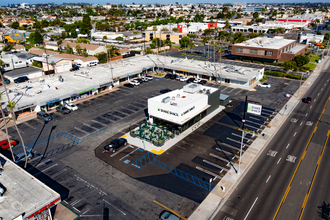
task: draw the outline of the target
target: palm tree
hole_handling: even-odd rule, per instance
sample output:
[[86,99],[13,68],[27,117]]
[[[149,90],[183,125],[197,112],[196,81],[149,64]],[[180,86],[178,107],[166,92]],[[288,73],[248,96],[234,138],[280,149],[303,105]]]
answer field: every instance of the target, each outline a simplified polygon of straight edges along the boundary
[[[154,36],[153,36],[156,41],[157,46],[156,44],[157,50],[157,59],[158,57],[158,48],[159,50],[158,44],[158,40],[156,39],[155,35],[156,36],[155,32],[157,31],[157,27],[155,26],[153,26],[153,30],[154,34],[153,33]],[[156,71],[158,75],[159,68],[159,64],[157,67],[157,71]]]
[[[22,144],[23,149],[25,156],[25,161],[24,168],[26,168],[27,164],[27,159],[26,148],[22,137],[16,123],[16,119],[14,116],[13,119],[14,125],[19,136],[20,140]],[[13,115],[14,115],[13,110],[15,107],[15,102],[11,102],[9,101],[10,99],[7,90],[6,85],[7,84],[3,83],[5,91],[8,101],[7,109],[8,107],[10,110],[10,114]],[[0,61],[0,66],[1,68],[4,64],[4,63],[1,59]],[[0,71],[1,79],[3,79],[2,70],[0,67]],[[0,103],[1,112],[3,115],[4,116],[2,109],[2,107]],[[8,133],[7,128],[6,126],[7,137],[8,137]],[[11,150],[12,155],[13,157],[12,148]],[[15,162],[14,156],[13,159]],[[5,123],[6,125],[6,122]],[[10,147],[11,149],[11,146]]]
[[232,36],[233,36],[231,32],[227,32],[226,35],[226,41],[228,45],[227,50],[229,49],[229,42],[231,42],[231,40]]
[[79,54],[77,55],[80,55],[82,51],[82,50],[79,44],[77,44],[75,48],[77,53]]
[[204,52],[205,57],[206,56],[205,51],[205,46],[208,41],[209,40],[205,37],[206,38],[203,38]]

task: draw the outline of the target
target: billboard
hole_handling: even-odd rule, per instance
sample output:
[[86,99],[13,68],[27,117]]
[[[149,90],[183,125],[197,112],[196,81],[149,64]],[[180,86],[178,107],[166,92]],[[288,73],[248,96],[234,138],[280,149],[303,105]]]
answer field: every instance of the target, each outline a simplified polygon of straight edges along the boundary
[[314,45],[318,46],[322,46],[322,43],[317,43]]
[[248,102],[247,113],[258,115],[261,115],[262,107],[262,105],[255,104],[249,103]]

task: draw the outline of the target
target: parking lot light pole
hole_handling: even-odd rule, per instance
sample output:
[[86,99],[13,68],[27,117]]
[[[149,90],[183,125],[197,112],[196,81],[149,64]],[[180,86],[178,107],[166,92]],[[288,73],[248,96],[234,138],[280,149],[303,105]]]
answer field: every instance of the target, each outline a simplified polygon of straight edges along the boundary
[[300,85],[298,91],[298,96],[297,96],[299,99],[300,89],[302,82],[302,78],[304,74],[305,73],[301,73]]

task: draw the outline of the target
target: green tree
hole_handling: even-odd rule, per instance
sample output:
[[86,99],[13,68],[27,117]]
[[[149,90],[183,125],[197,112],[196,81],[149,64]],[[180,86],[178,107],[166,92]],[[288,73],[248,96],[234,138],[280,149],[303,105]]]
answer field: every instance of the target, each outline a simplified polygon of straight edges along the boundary
[[246,36],[251,39],[251,38],[255,38],[261,35],[258,34],[253,32],[254,33],[250,33]]
[[295,61],[285,61],[283,64],[283,66],[285,70],[290,70],[298,68],[297,67],[297,65]]
[[3,51],[11,51],[13,49],[13,45],[11,44],[7,44],[3,47]]
[[173,30],[172,31],[176,33],[179,33],[179,28],[175,27],[171,29]]
[[310,62],[310,58],[308,56],[298,55],[294,58],[294,60],[298,66],[302,66],[309,63]]
[[231,26],[228,20],[227,21],[226,19],[224,28],[226,29],[230,29],[231,27]]
[[190,41],[189,37],[182,37],[180,41],[179,42],[182,48],[183,47],[187,47],[191,45],[191,41]]
[[254,12],[253,14],[253,18],[256,19],[259,17],[259,13],[258,12]]
[[16,21],[12,23],[11,26],[13,29],[18,29],[19,27],[19,23],[20,22]]
[[104,53],[101,53],[94,56],[98,59],[99,63],[106,63],[107,61],[107,54],[103,52]]
[[234,34],[233,37],[233,43],[240,43],[246,40],[247,39],[246,37],[243,33],[239,32],[238,32]]
[[37,29],[36,31],[32,32],[29,36],[29,42],[34,45],[37,44],[41,44],[43,41],[44,40],[43,37]]
[[72,30],[71,33],[71,37],[73,38],[77,38],[78,34],[76,30]]
[[76,45],[75,49],[79,56],[80,54],[81,56],[82,50],[79,44],[77,45]]
[[329,32],[325,34],[324,39],[325,40],[327,41],[330,40],[330,33]]
[[89,35],[90,31],[92,28],[91,20],[89,16],[90,15],[84,14],[83,17],[81,28],[80,32],[81,34],[85,34]]

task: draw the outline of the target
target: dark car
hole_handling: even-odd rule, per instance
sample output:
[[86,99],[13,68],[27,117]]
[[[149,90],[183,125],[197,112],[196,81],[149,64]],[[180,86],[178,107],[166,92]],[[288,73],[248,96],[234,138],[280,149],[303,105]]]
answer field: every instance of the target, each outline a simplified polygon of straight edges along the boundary
[[204,85],[208,82],[205,80],[200,80],[202,81],[198,82],[199,84]]
[[165,89],[160,90],[161,95],[162,94],[167,93],[172,91],[173,90],[167,88]]
[[195,78],[190,78],[185,82],[189,83],[194,82]]
[[171,78],[172,74],[169,73],[165,75],[165,78]]
[[311,97],[305,97],[307,98],[303,98],[302,101],[305,103],[311,103],[312,99]]
[[173,75],[172,73],[170,78],[172,79],[176,79],[178,75],[174,74]]
[[37,116],[38,118],[43,120],[47,122],[52,120],[52,118],[48,113],[41,111],[39,112],[37,112]]
[[29,80],[30,79],[26,76],[21,76],[23,77],[19,77],[14,80],[15,83],[19,83],[24,82]]
[[135,79],[141,84],[144,82],[141,78],[137,78],[139,79]]
[[57,108],[56,106],[56,111],[62,113],[63,114],[67,114],[71,112],[71,110],[64,106],[58,106]]
[[79,70],[79,66],[76,65],[74,66],[69,70],[71,71],[75,71]]
[[116,152],[114,151],[122,146],[127,144],[127,140],[123,138],[119,138],[119,139],[112,140],[109,145],[104,146],[104,150],[105,150],[109,152]]
[[134,86],[134,85],[130,83],[125,83],[127,84],[122,85],[126,87],[133,88]]

